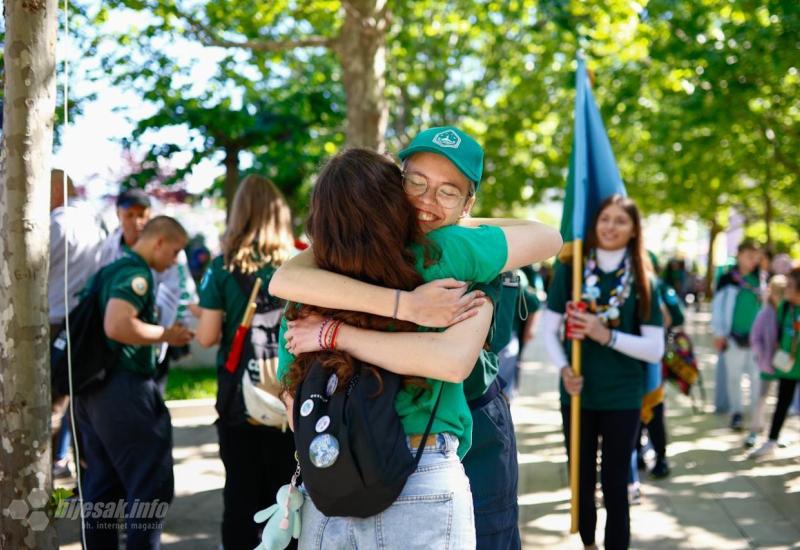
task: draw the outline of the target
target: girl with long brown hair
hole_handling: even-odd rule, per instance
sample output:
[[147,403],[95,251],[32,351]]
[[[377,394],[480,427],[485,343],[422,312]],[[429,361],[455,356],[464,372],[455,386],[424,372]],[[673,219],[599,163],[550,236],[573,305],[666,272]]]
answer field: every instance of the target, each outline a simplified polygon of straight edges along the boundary
[[[561,373],[561,408],[568,453],[570,433],[570,395],[581,395],[581,411],[579,503],[579,532],[586,548],[595,548],[596,509],[595,498],[597,451],[601,440],[601,482],[607,517],[605,529],[605,547],[609,549],[628,548],[630,541],[629,509],[627,483],[631,456],[638,431],[644,388],[644,364],[660,361],[664,348],[664,332],[659,300],[653,289],[650,262],[644,249],[642,225],[638,209],[631,199],[614,194],[601,204],[585,240],[582,307],[571,303],[572,262],[559,264],[548,292],[547,309],[541,319],[541,328],[548,354]],[[559,337],[566,316],[568,338],[583,340],[583,376],[576,376],[571,366],[569,340]]]
[[[476,315],[441,332],[381,332],[388,328],[412,331],[417,326],[397,320],[399,301],[379,318],[372,314],[339,312],[303,305],[292,322],[292,339],[282,351],[279,375],[284,376],[290,397],[309,362],[306,356],[317,357],[344,376],[349,376],[348,356],[407,377],[394,405],[414,451],[441,391],[441,399],[419,467],[408,479],[399,499],[384,512],[366,519],[322,516],[309,498],[303,506],[300,548],[341,548],[355,540],[356,546],[395,548],[403,547],[468,548],[476,545],[469,484],[459,461],[470,446],[472,420],[461,383],[471,372],[486,338],[492,313],[489,304],[480,305]],[[331,159],[315,183],[308,229],[317,274],[340,280],[346,274],[354,287],[376,285],[391,287],[396,298],[425,281],[447,277],[480,282],[492,281],[504,268],[531,262],[533,245],[522,255],[516,242],[525,232],[495,227],[449,227],[422,235],[416,210],[407,197],[400,168],[382,155],[362,150],[349,150]],[[344,322],[337,330],[335,350],[320,352],[317,337],[323,318],[319,313]],[[423,528],[410,530],[407,526],[419,523]],[[466,188],[459,200],[466,200]]]
[[[219,449],[226,473],[223,497],[222,541],[225,548],[236,549],[253,548],[259,544],[258,527],[252,520],[254,514],[272,502],[280,486],[294,469],[294,445],[291,433],[280,427],[260,424],[255,418],[256,414],[245,406],[244,384],[246,375],[252,383],[266,388],[271,381],[277,387],[275,372],[277,365],[277,325],[283,303],[268,294],[267,288],[274,272],[294,251],[290,209],[284,197],[271,181],[259,175],[249,175],[241,182],[234,198],[226,230],[222,239],[222,253],[212,261],[200,284],[200,302],[201,312],[196,335],[198,341],[204,348],[219,343],[217,358],[217,398]],[[231,372],[226,365],[237,330],[248,306],[251,290],[258,279],[262,284],[257,301],[273,313],[274,326],[256,326],[262,336],[266,335],[253,358],[243,367],[238,361]]]

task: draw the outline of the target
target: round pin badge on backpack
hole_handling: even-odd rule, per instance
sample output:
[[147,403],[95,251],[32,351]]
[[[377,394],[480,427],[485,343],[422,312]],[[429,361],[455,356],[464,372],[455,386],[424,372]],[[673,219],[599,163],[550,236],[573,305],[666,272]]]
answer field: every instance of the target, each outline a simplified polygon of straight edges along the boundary
[[326,387],[326,395],[330,398],[336,390],[338,386],[338,377],[334,372],[329,378]]
[[331,421],[329,415],[324,415],[317,420],[315,427],[316,433],[321,433],[325,431],[330,425]]
[[303,402],[300,411],[301,416],[306,417],[312,412],[314,407],[314,403],[312,399],[308,399]]
[[309,448],[309,457],[312,464],[318,468],[323,469],[332,466],[338,458],[339,452],[339,442],[335,437],[329,434],[322,434],[315,437],[312,441]]

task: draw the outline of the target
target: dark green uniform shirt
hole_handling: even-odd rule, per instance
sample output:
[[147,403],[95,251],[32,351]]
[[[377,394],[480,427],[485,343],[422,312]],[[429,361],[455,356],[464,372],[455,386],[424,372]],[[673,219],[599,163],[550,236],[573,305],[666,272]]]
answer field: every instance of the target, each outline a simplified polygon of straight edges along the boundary
[[[154,305],[155,300],[153,279],[150,267],[141,256],[131,250],[126,250],[124,255],[100,272],[104,279],[100,289],[99,297],[102,310],[106,310],[109,300],[113,298],[124,300],[134,306],[137,311],[137,318],[148,324],[157,324]],[[108,342],[112,350],[120,349],[118,367],[146,375],[153,375],[156,367],[156,345],[126,345],[109,338]]]
[[[792,353],[792,341],[795,336],[795,329],[800,321],[800,307],[784,302],[778,308],[778,317],[779,323],[783,317],[782,326],[779,327],[780,335],[780,348],[788,353]],[[775,369],[775,377],[779,378],[795,380],[800,380],[800,345],[798,345],[795,355],[795,361],[793,367],[789,372],[785,372]],[[788,308],[787,312],[782,308]]]
[[[582,372],[584,383],[581,395],[583,408],[599,410],[627,410],[640,408],[644,394],[645,371],[643,362],[604,346],[588,338],[583,341],[582,350]],[[625,333],[638,334],[641,325],[663,326],[663,319],[659,304],[658,294],[653,292],[650,316],[641,323],[637,321],[636,304],[636,290],[635,283],[630,295],[621,308],[620,326],[614,329]],[[552,284],[548,292],[548,309],[564,315],[567,302],[571,300],[571,267],[559,263],[556,268]],[[613,273],[600,273],[599,286],[604,297],[608,296],[615,285],[617,280]],[[566,392],[562,382],[560,386],[562,404],[569,405],[570,397]],[[565,348],[567,356],[571,362],[571,340],[566,340]]]
[[[224,266],[224,259],[221,254],[211,262],[200,284],[199,293],[199,303],[200,307],[213,310],[222,310],[224,313],[221,339],[217,356],[217,368],[223,367],[227,358],[233,340],[245,312],[249,296],[245,295],[233,276]],[[270,265],[265,265],[255,273],[262,281],[262,289],[267,288],[276,268]]]
[[502,285],[499,302],[495,305],[495,322],[491,340],[491,351],[498,354],[512,340],[512,335],[520,333],[525,312],[529,315],[533,315],[541,305],[533,287],[529,283],[528,278],[522,270],[516,270],[512,272],[505,272],[500,278]]

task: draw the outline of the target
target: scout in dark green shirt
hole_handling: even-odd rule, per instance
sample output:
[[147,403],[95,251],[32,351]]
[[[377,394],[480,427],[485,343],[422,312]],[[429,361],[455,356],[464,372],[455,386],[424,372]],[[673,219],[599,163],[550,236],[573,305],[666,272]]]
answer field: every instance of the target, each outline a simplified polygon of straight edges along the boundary
[[151,269],[161,273],[174,264],[177,256],[185,245],[187,238],[185,231],[174,219],[164,216],[159,216],[150,220],[143,230],[137,243],[121,258],[106,268],[98,276],[105,278],[99,292],[104,314],[104,329],[111,348],[120,350],[119,368],[151,376],[155,371],[155,344],[166,342],[172,345],[186,345],[194,335],[180,324],[165,328],[158,325],[155,313],[155,291]]
[[[199,307],[214,310],[221,310],[225,312],[217,357],[217,368],[223,367],[228,355],[230,347],[245,311],[248,298],[243,292],[230,270],[224,268],[224,257],[221,255],[214,258],[200,283],[199,295],[200,299]],[[276,268],[270,264],[266,264],[253,274],[262,280],[262,289],[268,288],[269,282]]]
[[[111,298],[125,301],[133,306],[137,312],[137,318],[144,323],[156,325],[157,321],[154,308],[155,292],[151,271],[145,260],[135,252],[127,250],[123,256],[98,275],[106,278],[100,289],[100,297],[101,307],[105,310]],[[155,373],[155,346],[143,345],[123,344],[106,336],[111,349],[120,351],[118,367],[148,375]]]
[[[172,455],[172,430],[170,414],[152,377],[155,370],[154,344],[165,342],[174,345],[185,345],[192,339],[193,333],[179,324],[166,328],[155,324],[154,304],[156,292],[151,271],[162,272],[173,264],[187,242],[186,232],[176,220],[163,215],[150,220],[142,230],[136,243],[124,256],[102,270],[98,275],[100,304],[103,309],[103,329],[111,347],[119,351],[119,358],[104,381],[89,391],[76,396],[74,407],[78,427],[82,435],[82,454],[89,465],[82,483],[84,498],[90,502],[104,502],[111,493],[128,502],[141,502],[155,507],[159,502],[169,504],[174,496],[174,481]],[[117,548],[119,528],[116,523],[88,515],[84,518],[87,544],[91,548]],[[134,526],[127,522],[127,546],[139,548],[158,546],[163,521],[153,521]]]
[[[587,409],[609,410],[640,409],[644,393],[644,369],[642,361],[587,338],[583,341],[582,364],[582,372],[584,384],[581,394],[583,407]],[[663,321],[657,294],[652,292],[652,303],[649,317],[643,321],[638,320],[635,282],[631,291],[631,299],[626,300],[621,307],[617,330],[623,333],[639,334],[642,325],[662,326]],[[564,313],[571,296],[571,268],[560,263],[556,268],[554,279],[548,293],[548,309],[557,313]],[[607,296],[617,281],[613,273],[599,273],[599,287],[602,295]],[[569,396],[562,385],[561,390],[561,403],[567,406],[570,401]],[[572,348],[570,339],[564,342],[566,354],[570,361]]]

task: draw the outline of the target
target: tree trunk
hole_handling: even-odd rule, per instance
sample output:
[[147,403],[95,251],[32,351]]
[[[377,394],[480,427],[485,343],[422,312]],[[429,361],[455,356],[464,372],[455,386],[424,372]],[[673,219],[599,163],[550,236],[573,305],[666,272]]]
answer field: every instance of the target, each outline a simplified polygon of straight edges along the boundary
[[4,132],[0,155],[0,548],[57,548],[56,533],[45,507],[51,491],[50,387],[47,285],[49,253],[49,171],[55,109],[55,55],[57,8],[56,0],[30,0],[26,2],[8,0],[4,3],[5,37]]
[[364,147],[379,151],[384,150],[384,141],[388,120],[388,109],[385,97],[385,79],[386,61],[385,38],[388,25],[388,12],[385,6],[387,0],[351,0],[342,2],[345,9],[345,21],[335,48],[343,68],[343,82],[347,103],[346,147]]
[[230,212],[235,194],[238,187],[239,179],[239,154],[240,150],[237,146],[229,145],[225,147],[225,157],[224,161],[225,171],[225,175],[223,191],[225,201],[226,215],[226,219]]
[[706,274],[705,283],[705,293],[706,297],[710,297],[712,294],[712,289],[714,277],[714,243],[721,229],[715,217],[710,223],[709,232],[709,242]]
[[764,194],[764,217],[767,249],[772,249],[772,237],[771,228],[773,217],[773,206],[770,194],[769,182],[762,186]]

